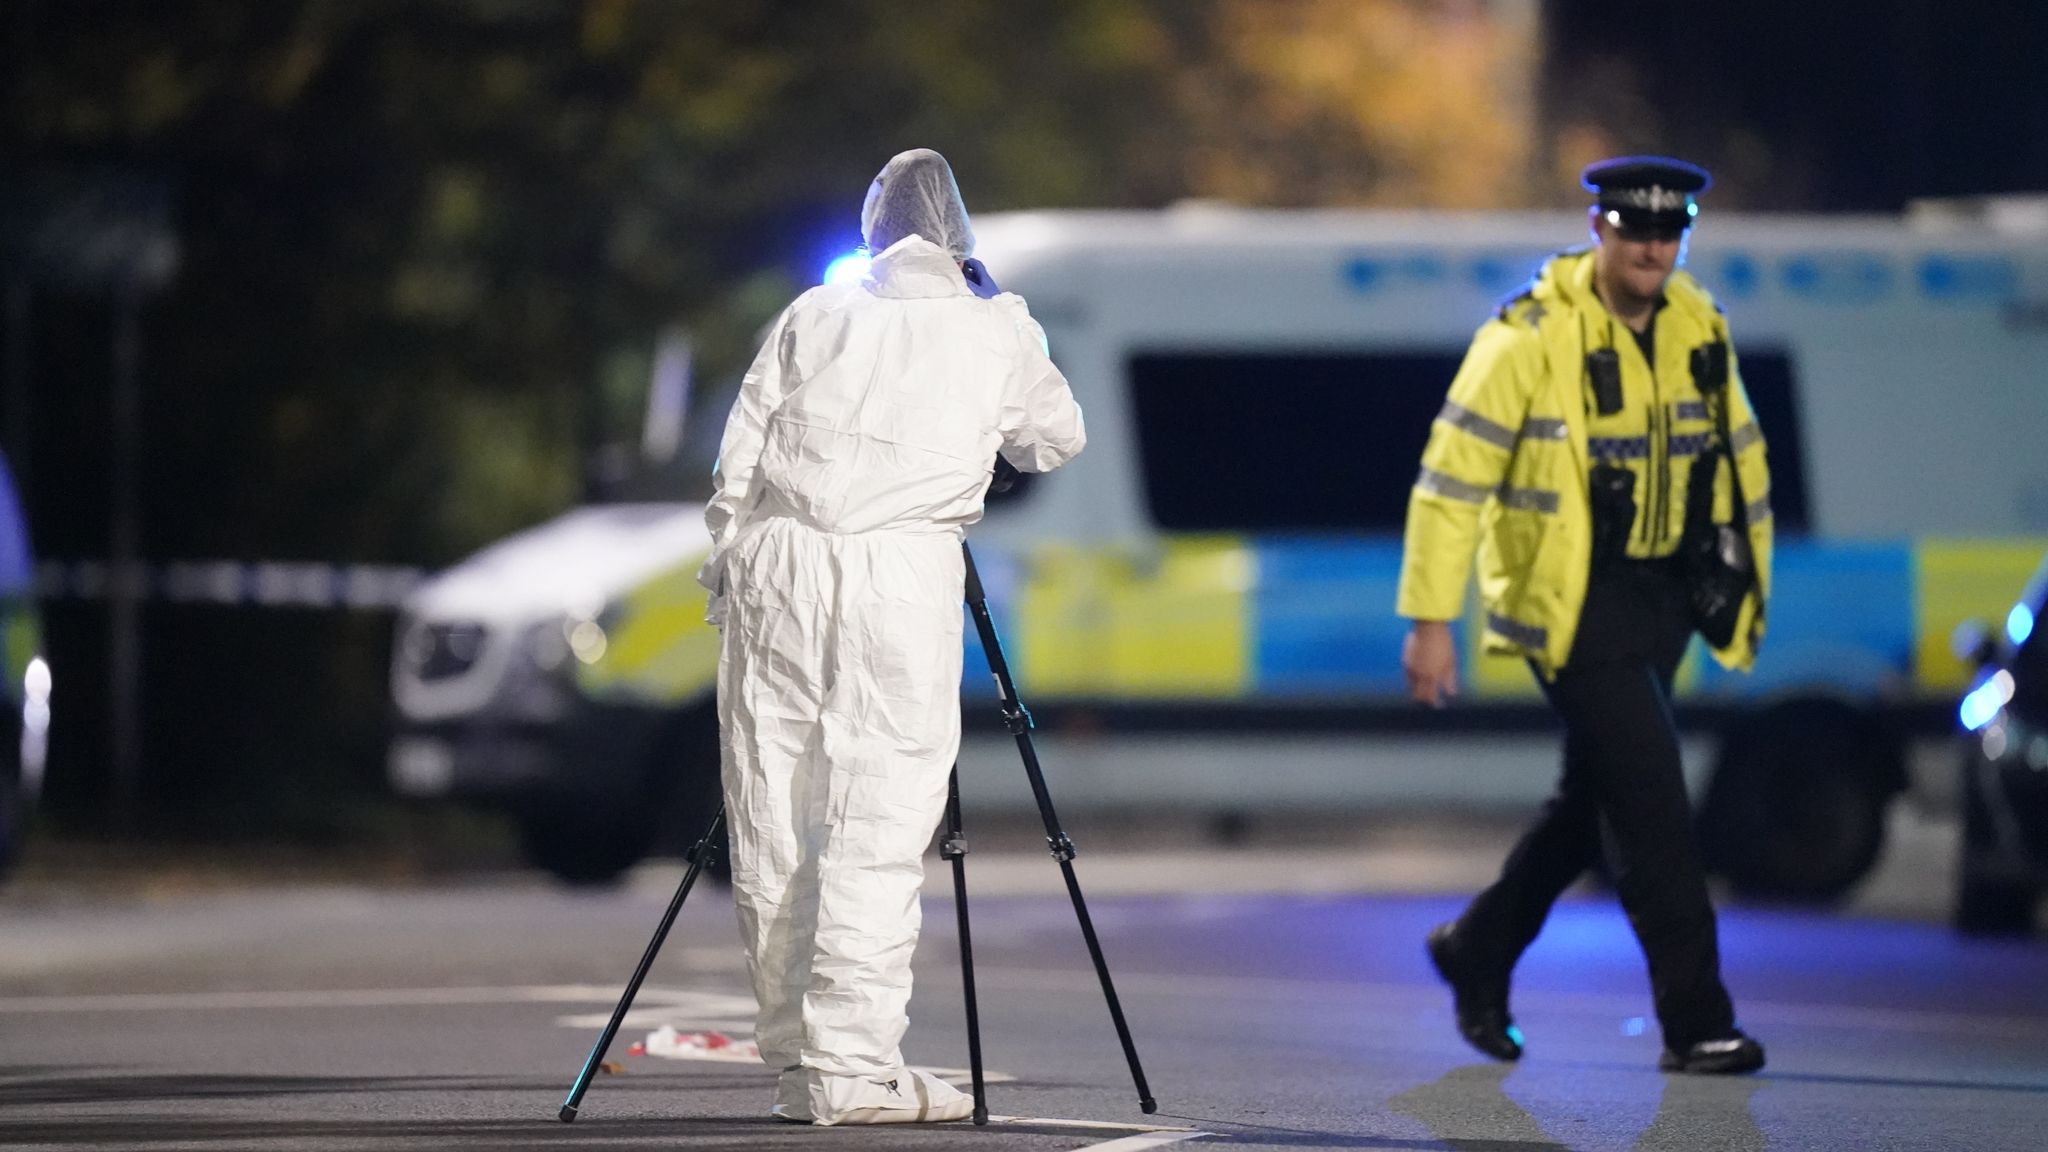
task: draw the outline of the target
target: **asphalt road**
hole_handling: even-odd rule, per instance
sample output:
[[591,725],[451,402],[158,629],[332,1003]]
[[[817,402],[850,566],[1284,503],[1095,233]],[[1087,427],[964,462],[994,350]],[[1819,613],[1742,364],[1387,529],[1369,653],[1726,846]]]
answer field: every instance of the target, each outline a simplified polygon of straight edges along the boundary
[[[1382,848],[1385,866],[1343,881],[1344,858],[1307,851],[1084,853],[1077,865],[1102,937],[1160,1112],[1143,1115],[1053,863],[1042,856],[984,853],[969,860],[989,1091],[995,1125],[823,1130],[769,1122],[771,1073],[744,1058],[750,1015],[729,901],[715,888],[694,894],[612,1056],[620,1071],[599,1076],[573,1126],[554,1115],[668,897],[678,870],[654,865],[614,892],[571,892],[518,872],[431,883],[244,883],[94,892],[16,888],[0,900],[0,1147],[62,1149],[988,1148],[1109,1150],[1188,1146],[1548,1152],[1555,1149],[2044,1149],[2048,1135],[2048,944],[1962,940],[1901,895],[1861,900],[1848,916],[1729,907],[1722,920],[1725,967],[1745,1025],[1770,1045],[1771,1067],[1759,1077],[1723,1080],[1660,1075],[1642,963],[1619,911],[1595,893],[1565,902],[1523,965],[1515,999],[1529,1054],[1512,1068],[1483,1062],[1462,1046],[1419,946],[1424,931],[1459,906],[1452,892],[1491,865],[1490,834],[1451,852],[1429,838]],[[936,860],[906,1054],[915,1064],[961,1070],[966,1062],[952,910]],[[626,1051],[668,1025],[697,1059]]]

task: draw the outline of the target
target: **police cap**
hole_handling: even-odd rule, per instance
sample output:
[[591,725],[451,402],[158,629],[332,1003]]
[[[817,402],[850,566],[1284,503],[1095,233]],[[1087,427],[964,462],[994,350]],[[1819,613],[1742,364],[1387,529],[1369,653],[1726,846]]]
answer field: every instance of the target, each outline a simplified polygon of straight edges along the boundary
[[1616,227],[1632,231],[1675,232],[1690,228],[1699,211],[1693,195],[1711,186],[1711,177],[1706,170],[1682,160],[1653,156],[1627,156],[1600,161],[1588,166],[1582,173],[1582,185],[1597,195],[1597,204],[1603,218]]

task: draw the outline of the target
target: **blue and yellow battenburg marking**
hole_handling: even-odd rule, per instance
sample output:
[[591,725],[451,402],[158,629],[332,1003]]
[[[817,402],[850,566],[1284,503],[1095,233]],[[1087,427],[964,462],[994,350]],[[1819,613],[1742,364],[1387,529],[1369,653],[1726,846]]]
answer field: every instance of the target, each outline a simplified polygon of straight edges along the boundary
[[695,579],[701,556],[651,578],[608,607],[598,622],[607,640],[599,658],[575,666],[577,689],[594,700],[676,705],[709,695],[715,683],[719,654],[719,632],[704,621],[709,594]]
[[[1018,555],[977,547],[976,558],[1013,672],[1026,699],[1299,701],[1400,697],[1405,690],[1398,658],[1407,623],[1392,614],[1402,549],[1398,539],[1315,536],[1164,535],[1147,548],[1047,544]],[[1689,695],[1762,695],[1797,684],[1825,683],[1854,693],[1933,697],[1956,694],[1968,686],[1969,671],[1951,650],[1951,634],[1966,620],[2006,628],[2014,603],[2048,549],[2047,538],[1846,542],[1783,541],[1774,552],[1775,585],[1766,644],[1753,676],[1726,673],[1695,645],[1680,673],[1679,692]],[[678,704],[710,691],[717,664],[717,633],[702,621],[705,601],[691,562],[647,583],[607,611],[605,658],[577,671],[582,689],[595,696]],[[1467,694],[1479,699],[1515,702],[1537,693],[1530,673],[1518,659],[1479,654],[1475,604],[1458,630],[1467,651]],[[966,626],[965,687],[978,696],[992,692],[977,636]]]
[[[985,575],[994,566],[989,595],[1020,690],[1029,699],[1294,699],[1398,697],[1405,691],[1398,658],[1407,623],[1392,614],[1402,547],[1397,539],[1310,537],[1164,536],[1153,550],[1046,546],[1021,557],[976,555]],[[1683,696],[1762,695],[1794,685],[1828,684],[1858,694],[1945,696],[1967,687],[1968,671],[1950,650],[1952,631],[1967,619],[2002,627],[2028,578],[2048,551],[2048,538],[1850,542],[1782,541],[1775,553],[1775,588],[1764,652],[1753,675],[1727,673],[1695,644],[1678,676]],[[1521,660],[1477,652],[1479,630],[1475,603],[1458,630],[1466,650],[1469,695],[1508,702],[1536,696],[1534,680]],[[971,691],[987,691],[985,665],[970,630],[966,680]]]

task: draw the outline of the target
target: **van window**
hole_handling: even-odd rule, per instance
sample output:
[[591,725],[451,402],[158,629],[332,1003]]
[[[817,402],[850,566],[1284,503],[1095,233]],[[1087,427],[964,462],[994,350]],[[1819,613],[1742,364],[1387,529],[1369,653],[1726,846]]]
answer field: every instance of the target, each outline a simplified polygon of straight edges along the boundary
[[[1189,532],[1323,531],[1400,534],[1422,448],[1465,350],[1275,352],[1139,352],[1127,361],[1145,496],[1153,521],[1163,530]],[[1783,350],[1739,348],[1741,372],[1771,449],[1773,513],[1780,531],[1798,535],[1807,529],[1807,504],[1792,366]]]
[[1031,491],[1040,478],[1038,473],[1018,472],[1012,477],[1009,487],[999,491],[991,488],[984,495],[984,508],[988,511],[994,511],[1010,507],[1020,503]]
[[1737,333],[1736,352],[1743,383],[1765,436],[1771,473],[1771,504],[1776,533],[1801,537],[1811,530],[1794,367],[1788,354],[1782,349],[1744,347]]
[[1396,352],[1138,353],[1128,362],[1144,488],[1152,518],[1164,530],[1246,532],[1295,530],[1400,533],[1422,449],[1464,349]]

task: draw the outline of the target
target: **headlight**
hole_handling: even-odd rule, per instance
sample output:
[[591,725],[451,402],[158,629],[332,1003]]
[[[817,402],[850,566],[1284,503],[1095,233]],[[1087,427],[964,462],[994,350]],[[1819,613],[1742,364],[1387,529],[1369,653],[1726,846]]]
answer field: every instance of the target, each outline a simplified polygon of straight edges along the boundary
[[420,680],[427,682],[449,679],[467,674],[476,664],[487,642],[486,626],[473,620],[419,622],[407,628],[401,642],[402,656]]
[[569,630],[572,620],[548,620],[533,628],[529,634],[525,649],[534,666],[545,672],[554,672],[570,657]]
[[573,619],[565,622],[564,628],[568,646],[578,661],[586,665],[595,664],[602,660],[608,647],[608,639],[604,628],[594,619]]
[[38,796],[46,764],[49,726],[51,719],[50,697],[54,686],[50,665],[38,655],[29,661],[23,677],[22,727],[20,745],[21,785],[24,796],[31,802]]
[[570,656],[562,620],[544,620],[528,627],[520,635],[515,653],[499,692],[499,699],[515,715],[527,721],[551,722],[561,717],[568,705],[570,689],[563,667]]

